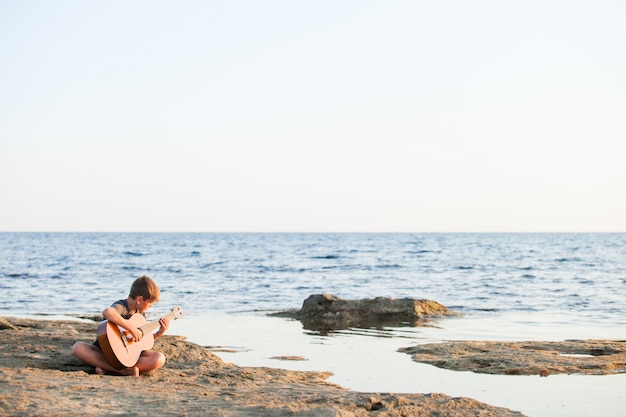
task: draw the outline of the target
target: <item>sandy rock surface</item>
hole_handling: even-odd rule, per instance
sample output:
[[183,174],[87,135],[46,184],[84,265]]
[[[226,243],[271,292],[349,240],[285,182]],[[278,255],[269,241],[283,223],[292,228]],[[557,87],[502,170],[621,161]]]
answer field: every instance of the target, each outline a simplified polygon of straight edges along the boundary
[[559,342],[537,342],[459,341],[418,345],[399,350],[411,354],[416,362],[428,363],[444,369],[490,374],[513,375],[536,375],[547,376],[551,374],[584,374],[601,375],[626,372],[626,341],[594,340],[570,340]]
[[164,336],[156,341],[155,349],[164,352],[168,358],[165,368],[139,378],[95,375],[92,368],[83,364],[71,355],[70,348],[76,340],[93,341],[97,322],[53,321],[5,318],[0,320],[0,415],[13,416],[104,416],[114,415],[137,416],[291,416],[314,417],[409,416],[446,416],[451,417],[470,416],[493,417],[523,416],[518,412],[492,406],[467,398],[453,398],[443,394],[409,394],[367,393],[353,392],[325,381],[329,374],[324,372],[300,372],[277,369],[240,367],[225,363],[206,348],[187,342],[181,337]]

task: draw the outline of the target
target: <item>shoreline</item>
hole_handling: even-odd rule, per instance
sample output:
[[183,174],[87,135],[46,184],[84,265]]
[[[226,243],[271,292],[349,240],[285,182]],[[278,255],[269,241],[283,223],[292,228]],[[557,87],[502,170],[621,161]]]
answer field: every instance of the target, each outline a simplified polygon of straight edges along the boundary
[[[582,375],[553,374],[546,378],[538,375],[488,375],[465,371],[441,369],[431,365],[413,361],[410,354],[397,351],[404,348],[448,341],[523,341],[534,340],[538,343],[554,340],[562,341],[574,338],[597,339],[619,336],[613,327],[598,326],[594,323],[574,322],[567,316],[548,314],[484,314],[432,320],[424,327],[353,329],[339,331],[326,336],[305,331],[301,322],[270,317],[262,312],[216,313],[210,315],[188,316],[178,321],[176,331],[188,335],[190,341],[223,350],[215,353],[226,361],[243,366],[258,366],[279,367],[294,370],[321,370],[334,372],[328,381],[356,391],[365,392],[422,393],[440,392],[456,397],[468,397],[492,405],[519,411],[533,417],[573,417],[592,415],[602,415],[606,417],[621,417],[626,406],[626,374],[596,376]],[[275,356],[302,356],[306,361],[276,361]]]
[[23,319],[4,317],[0,326],[0,411],[9,416],[37,415],[41,416],[110,415],[112,411],[139,416],[152,415],[156,408],[162,416],[268,416],[339,417],[425,415],[457,417],[471,415],[507,417],[512,416],[521,417],[522,413],[482,403],[469,398],[453,397],[443,394],[397,394],[356,392],[328,382],[329,372],[295,371],[264,367],[243,367],[226,363],[206,348],[184,340],[181,336],[164,336],[156,341],[154,349],[164,352],[168,358],[165,368],[136,378],[98,375],[71,355],[70,347],[76,340],[93,341],[97,322]]
[[[603,415],[620,415],[626,400],[610,390],[624,392],[626,374],[602,376],[551,375],[547,378],[536,376],[499,376],[446,370],[413,361],[408,353],[389,351],[387,356],[372,361],[372,356],[395,345],[411,345],[411,340],[388,337],[340,334],[320,340],[310,335],[303,335],[309,340],[313,337],[316,346],[324,350],[340,351],[358,342],[360,349],[348,352],[356,362],[348,365],[354,371],[359,359],[369,360],[369,369],[356,370],[345,385],[345,368],[336,368],[335,360],[342,360],[341,351],[335,356],[324,355],[323,361],[316,360],[314,352],[290,340],[298,323],[275,319],[230,316],[250,323],[210,321],[211,326],[218,324],[250,339],[250,352],[245,345],[210,347],[186,341],[184,336],[163,336],[154,347],[164,352],[169,360],[163,369],[140,377],[150,392],[164,392],[166,398],[176,398],[175,404],[162,404],[149,393],[139,392],[131,378],[98,375],[71,355],[70,349],[75,340],[93,341],[96,322],[84,319],[66,320],[60,319],[0,318],[0,410],[8,415],[103,415],[113,407],[131,407],[130,415],[144,415],[140,408],[129,404],[130,399],[137,404],[161,404],[163,415],[231,415],[274,416],[291,415],[314,416],[352,416],[369,415],[394,416],[407,408],[433,415],[461,416],[480,410],[488,416],[537,416],[542,413],[525,411],[523,404],[530,400],[548,404],[542,408],[546,415],[571,415],[550,391],[551,386],[560,386],[570,394],[582,385],[594,399],[593,409]],[[378,389],[386,367],[400,377],[429,382],[423,389],[382,390]],[[262,342],[254,332],[266,332],[260,323],[268,324],[274,331],[273,338],[285,346],[283,351],[263,350]],[[264,360],[242,365],[240,358],[248,354],[264,355]],[[189,329],[198,325],[193,319],[177,322],[190,334]],[[466,395],[468,386],[480,386],[483,390],[475,395]],[[208,327],[214,339],[223,336],[216,327]],[[101,390],[119,398],[100,399]],[[364,386],[354,388],[351,378]],[[502,393],[511,391],[515,392],[509,399]],[[224,362],[224,356],[239,364]],[[442,408],[453,410],[442,415]],[[75,412],[82,407],[89,412]],[[423,330],[436,331],[437,326]],[[57,397],[68,397],[65,402]],[[368,386],[368,380],[377,384]],[[268,352],[278,353],[269,357]],[[430,346],[422,342],[418,346]],[[2,324],[8,322],[13,328]]]

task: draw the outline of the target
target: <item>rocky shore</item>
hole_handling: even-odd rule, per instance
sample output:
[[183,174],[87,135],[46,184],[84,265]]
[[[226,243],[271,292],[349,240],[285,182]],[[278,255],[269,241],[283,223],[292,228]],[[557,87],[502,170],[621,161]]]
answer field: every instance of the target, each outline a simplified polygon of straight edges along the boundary
[[186,342],[183,337],[167,336],[158,339],[154,349],[164,352],[168,359],[165,367],[153,373],[136,378],[98,375],[71,355],[71,346],[76,340],[93,341],[97,322],[77,321],[53,321],[10,318],[0,319],[0,415],[13,416],[95,416],[116,415],[139,416],[291,416],[314,417],[407,416],[446,416],[450,417],[471,416],[523,416],[518,412],[492,406],[467,398],[455,398],[442,394],[403,394],[354,392],[326,382],[329,373],[288,371],[279,369],[240,367],[224,362],[205,347]]
[[461,341],[419,345],[402,349],[401,351],[410,354],[416,362],[428,363],[444,369],[490,374],[511,375],[538,375],[546,377],[552,374],[572,374],[605,375],[617,373],[626,373],[626,341],[600,340],[569,340],[556,342],[536,341],[513,342],[491,341]]
[[[570,340],[557,342],[537,341],[513,342],[491,341],[452,341],[441,343],[421,344],[399,350],[411,355],[416,362],[427,363],[445,369],[489,374],[510,375],[538,375],[546,377],[552,374],[576,374],[603,375],[626,372],[626,341],[600,340]],[[434,317],[452,317],[461,315],[435,301],[420,299],[398,299],[379,297],[373,299],[345,300],[330,294],[317,294],[307,297],[300,310],[278,314],[300,320],[304,328],[324,332],[352,327],[416,326],[425,325]]]
[[[40,320],[0,317],[0,416],[81,416],[85,415],[174,416],[292,416],[315,417],[408,416],[470,416],[493,417],[524,416],[518,412],[490,405],[468,398],[454,398],[441,393],[420,394],[367,393],[351,391],[328,382],[329,372],[307,372],[259,367],[242,367],[224,362],[208,348],[186,341],[184,336],[164,336],[156,341],[154,349],[163,352],[167,358],[166,367],[138,378],[96,375],[94,370],[71,355],[71,346],[78,340],[90,342],[95,338],[95,329],[101,317],[89,317],[82,320]],[[482,341],[451,341],[440,343],[419,344],[401,349],[416,361],[455,371],[508,375],[594,374],[599,375],[626,373],[626,341],[602,340],[570,340],[557,342],[536,341],[516,342]],[[379,298],[359,300],[344,300],[329,294],[318,294],[306,298],[301,309],[275,314],[300,320],[304,328],[326,333],[350,327],[423,326],[433,317],[460,316],[433,300]],[[302,356],[276,357],[282,360],[307,360]]]

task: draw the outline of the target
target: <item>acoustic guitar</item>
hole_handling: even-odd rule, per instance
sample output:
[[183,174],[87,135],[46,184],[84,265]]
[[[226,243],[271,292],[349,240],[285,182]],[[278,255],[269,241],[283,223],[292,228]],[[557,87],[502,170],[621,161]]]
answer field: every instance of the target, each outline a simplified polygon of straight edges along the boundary
[[[135,366],[142,352],[151,349],[154,344],[154,340],[153,331],[160,327],[159,319],[153,321],[148,323],[145,317],[139,313],[135,313],[127,320],[140,330],[143,335],[140,341],[133,342],[130,332],[106,320],[100,323],[97,328],[97,340],[104,355],[108,362],[116,369],[122,369]],[[183,315],[182,307],[176,307],[163,317],[170,320],[177,319]]]

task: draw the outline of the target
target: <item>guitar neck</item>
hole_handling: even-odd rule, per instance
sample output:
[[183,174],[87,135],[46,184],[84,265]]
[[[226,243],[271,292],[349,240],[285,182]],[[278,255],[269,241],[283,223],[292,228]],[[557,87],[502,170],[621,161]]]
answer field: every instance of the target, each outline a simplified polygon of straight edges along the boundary
[[[159,324],[160,319],[158,319],[141,326],[140,329],[144,335],[151,333],[153,333],[156,329],[160,327],[160,322]],[[171,320],[176,317],[176,316],[174,312],[170,312],[161,318],[166,318],[169,320]]]

